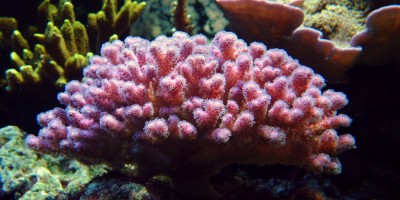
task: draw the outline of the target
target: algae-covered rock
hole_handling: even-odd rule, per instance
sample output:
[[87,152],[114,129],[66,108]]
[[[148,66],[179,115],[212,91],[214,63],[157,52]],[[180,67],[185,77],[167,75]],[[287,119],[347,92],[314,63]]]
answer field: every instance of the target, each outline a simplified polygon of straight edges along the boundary
[[123,200],[124,199],[144,200],[155,199],[160,199],[155,195],[150,193],[143,185],[127,181],[120,180],[112,178],[105,179],[95,180],[88,185],[79,200],[103,199]]
[[324,38],[333,41],[337,45],[344,47],[349,47],[350,43],[349,42],[354,35],[365,28],[365,18],[370,10],[370,2],[362,0],[356,0],[352,1],[346,0],[332,0],[328,1],[310,0],[304,1],[303,10],[305,13],[304,26],[314,28],[322,32]]
[[47,155],[40,155],[25,146],[24,139],[26,134],[17,127],[13,126],[8,126],[0,129],[0,199],[6,195],[13,195],[15,199],[67,199],[81,191],[90,180],[94,177],[102,174],[106,172],[106,167],[99,165],[89,167],[74,160],[67,159],[63,157],[54,157]]

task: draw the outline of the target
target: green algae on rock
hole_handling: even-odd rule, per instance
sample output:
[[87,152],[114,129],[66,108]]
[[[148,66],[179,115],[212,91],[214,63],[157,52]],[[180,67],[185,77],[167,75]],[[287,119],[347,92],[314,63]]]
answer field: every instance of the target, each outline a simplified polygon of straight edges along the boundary
[[349,47],[351,38],[357,33],[365,28],[365,19],[369,11],[370,3],[365,1],[359,0],[352,1],[346,0],[331,0],[327,1],[305,0],[303,5],[303,9],[305,13],[305,17],[303,25],[307,27],[315,28],[323,33],[323,38],[331,40],[337,45],[343,47]]
[[25,146],[24,138],[26,134],[17,127],[13,126],[8,126],[0,129],[0,187],[0,199],[2,195],[13,195],[15,199],[23,199],[21,200],[56,198],[65,199],[69,196],[73,196],[81,190],[93,177],[106,173],[106,168],[101,165],[91,166],[91,167],[81,164],[77,161],[60,157],[54,157],[47,155],[40,155]]

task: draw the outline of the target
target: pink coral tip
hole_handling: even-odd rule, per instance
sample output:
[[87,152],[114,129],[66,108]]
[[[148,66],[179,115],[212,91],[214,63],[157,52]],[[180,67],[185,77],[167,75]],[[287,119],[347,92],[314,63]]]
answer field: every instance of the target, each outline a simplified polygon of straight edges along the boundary
[[147,139],[150,143],[154,143],[155,142],[160,138],[167,138],[169,134],[168,125],[165,119],[161,118],[157,118],[153,120],[151,120],[146,122],[144,127],[143,130],[145,134],[143,139]]
[[258,127],[257,131],[259,135],[260,135],[267,140],[269,144],[278,145],[284,145],[286,141],[286,135],[283,130],[277,127],[275,127],[264,125],[262,125]]
[[124,128],[124,127],[123,123],[117,120],[113,115],[107,114],[105,115],[103,115],[100,119],[100,127],[109,132],[113,133],[117,132],[117,133],[122,131]]
[[253,126],[254,124],[254,115],[250,112],[246,111],[242,111],[238,116],[233,126],[234,133],[235,132],[239,132],[243,131],[247,128],[249,128]]
[[197,131],[195,127],[190,123],[186,121],[180,121],[179,123],[178,121],[178,125],[179,137],[187,139],[195,139],[197,135]]
[[315,173],[319,173],[324,172],[334,174],[339,174],[341,171],[341,165],[339,161],[335,159],[331,159],[331,157],[327,154],[322,153],[312,156],[310,164],[310,166]]
[[227,143],[232,134],[230,130],[225,128],[219,128],[212,131],[211,132],[209,136],[209,138],[213,141],[217,143]]
[[355,139],[352,135],[348,134],[347,134],[339,136],[339,140],[337,146],[337,152],[340,153],[341,153],[348,150],[356,148],[355,143]]
[[26,144],[29,148],[37,150],[41,147],[40,146],[41,140],[37,137],[31,134],[27,136],[26,139]]
[[107,43],[102,46],[101,51],[102,56],[106,57],[111,64],[115,65],[119,63],[119,56],[120,50],[116,45]]

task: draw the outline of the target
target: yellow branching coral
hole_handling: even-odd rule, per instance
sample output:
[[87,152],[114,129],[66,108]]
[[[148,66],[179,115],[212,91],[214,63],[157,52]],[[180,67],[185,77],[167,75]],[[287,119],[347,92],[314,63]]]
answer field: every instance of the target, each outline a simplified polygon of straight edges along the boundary
[[5,41],[4,38],[9,38],[13,31],[14,30],[18,27],[18,23],[16,19],[11,17],[0,17],[0,47],[3,48],[5,47],[3,46],[9,46],[9,41],[6,39]]
[[128,31],[129,25],[136,21],[144,9],[146,2],[139,3],[135,1],[126,0],[123,6],[117,11],[117,0],[105,0],[103,4],[102,10],[96,13],[90,13],[88,16],[88,27],[90,32],[97,35],[97,37],[90,38],[92,42],[93,40],[97,41],[90,44],[95,44],[97,53],[102,45],[101,44],[108,40],[112,34],[123,35]]
[[[33,38],[39,43],[34,45],[34,50],[32,51],[27,39],[17,30],[17,25],[11,26],[13,21],[11,19],[0,19],[0,23],[2,22],[10,24],[5,32],[11,32],[10,37],[12,51],[10,55],[12,64],[16,67],[5,70],[6,79],[5,90],[12,92],[27,92],[33,88],[40,89],[46,86],[61,88],[70,80],[75,79],[80,79],[82,76],[82,70],[87,64],[93,52],[98,52],[101,44],[107,41],[123,36],[127,32],[129,25],[136,20],[143,10],[145,3],[137,3],[136,1],[126,0],[121,8],[118,10],[117,0],[107,0],[103,1],[102,10],[97,13],[90,13],[88,16],[88,25],[86,26],[75,19],[74,6],[70,0],[60,0],[57,6],[50,3],[50,0],[44,0],[38,8],[39,27],[44,27],[44,33],[35,33]],[[8,36],[0,29],[0,41]]]

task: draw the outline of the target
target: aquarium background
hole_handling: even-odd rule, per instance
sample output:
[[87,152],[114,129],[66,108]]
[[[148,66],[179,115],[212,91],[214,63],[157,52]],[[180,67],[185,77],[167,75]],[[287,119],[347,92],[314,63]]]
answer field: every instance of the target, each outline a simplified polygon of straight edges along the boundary
[[[339,128],[338,132],[352,134],[356,141],[356,148],[338,155],[343,169],[338,175],[312,173],[301,167],[276,164],[265,165],[230,163],[208,178],[217,196],[202,195],[176,190],[168,176],[157,176],[146,179],[138,178],[135,173],[135,167],[128,164],[118,169],[109,165],[81,161],[77,155],[66,156],[62,153],[38,152],[26,146],[25,137],[30,134],[37,135],[41,127],[37,121],[37,114],[59,107],[66,108],[57,101],[57,94],[64,91],[65,85],[72,80],[82,81],[84,67],[88,66],[91,56],[99,54],[103,43],[122,40],[129,35],[141,37],[151,41],[162,34],[171,37],[175,31],[184,31],[191,35],[203,34],[210,42],[219,31],[233,31],[248,44],[253,41],[263,42],[267,47],[286,49],[290,55],[301,63],[308,62],[310,68],[316,55],[296,56],[290,54],[290,46],[284,37],[275,37],[274,41],[251,39],[261,35],[243,35],[243,27],[258,27],[252,24],[233,25],[237,18],[212,0],[192,0],[184,1],[160,0],[139,1],[134,6],[132,1],[113,0],[95,1],[76,0],[44,1],[19,0],[0,2],[0,128],[0,199],[285,199],[399,199],[400,166],[399,162],[400,124],[400,93],[400,14],[399,1],[353,1],[339,0],[321,1],[313,0],[276,2],[297,7],[305,13],[304,20],[300,27],[308,27],[322,32],[322,38],[333,42],[337,47],[351,48],[350,40],[357,34],[367,29],[365,23],[371,13],[382,8],[394,8],[384,14],[392,17],[378,22],[370,29],[376,38],[369,38],[372,42],[362,47],[350,66],[334,76],[330,76],[330,71],[316,71],[327,78],[327,88],[343,92],[350,102],[339,112],[349,116],[353,120],[349,127]],[[107,18],[103,22],[99,11],[115,16],[125,5],[129,13],[120,24]],[[65,45],[55,45],[59,39],[57,34],[63,37]],[[311,49],[313,44],[302,43],[304,51]],[[243,10],[243,16],[253,12]],[[65,19],[69,20],[71,26],[66,25]],[[247,1],[235,0],[239,4]],[[72,34],[77,39],[70,39]],[[86,34],[81,33],[85,28]]]

